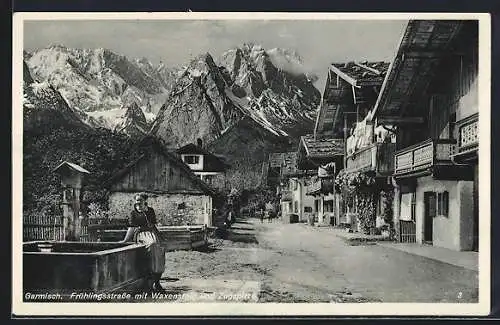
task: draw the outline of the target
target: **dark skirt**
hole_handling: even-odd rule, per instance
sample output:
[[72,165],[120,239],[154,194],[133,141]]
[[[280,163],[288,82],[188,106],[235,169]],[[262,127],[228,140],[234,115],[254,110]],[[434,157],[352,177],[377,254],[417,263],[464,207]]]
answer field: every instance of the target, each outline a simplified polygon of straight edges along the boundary
[[139,230],[135,235],[135,242],[148,245],[146,247],[148,256],[151,264],[151,272],[156,273],[163,273],[165,269],[165,253],[163,249],[160,244],[160,241],[157,234],[153,231],[149,230]]

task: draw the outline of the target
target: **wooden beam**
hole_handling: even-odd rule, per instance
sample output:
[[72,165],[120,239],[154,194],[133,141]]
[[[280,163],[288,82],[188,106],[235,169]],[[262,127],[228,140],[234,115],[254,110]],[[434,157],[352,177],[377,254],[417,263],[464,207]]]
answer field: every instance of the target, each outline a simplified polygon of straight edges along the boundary
[[436,51],[422,50],[413,50],[404,53],[404,57],[406,58],[427,59],[437,59],[445,57],[456,56],[462,56],[465,54],[461,52]]
[[343,72],[335,66],[333,64],[329,66],[331,67],[330,68],[335,74],[343,79],[353,86],[355,87],[359,87],[357,84],[357,80],[355,79]]
[[387,116],[379,116],[378,118],[377,116],[378,123],[385,124],[415,124],[424,123],[424,118],[422,117],[407,117]]
[[382,74],[380,73],[382,72],[376,69],[360,63],[355,62],[356,65],[364,69],[372,72],[378,75]]

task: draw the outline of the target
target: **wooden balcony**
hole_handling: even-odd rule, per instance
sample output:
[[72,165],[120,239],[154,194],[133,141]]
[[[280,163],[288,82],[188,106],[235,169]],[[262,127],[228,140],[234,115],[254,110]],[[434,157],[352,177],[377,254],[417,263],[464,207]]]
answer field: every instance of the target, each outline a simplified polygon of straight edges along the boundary
[[429,170],[433,167],[438,166],[452,166],[451,156],[455,153],[456,147],[456,140],[450,139],[438,139],[436,140],[430,139],[396,152],[394,158],[394,175],[400,175],[417,173]]
[[283,190],[281,193],[281,201],[284,202],[291,202],[293,199],[292,191],[288,190]]
[[458,144],[457,149],[455,155],[455,159],[458,159],[464,161],[471,158],[473,159],[477,159],[477,153],[479,145],[478,130],[478,113],[477,113],[464,119],[457,122],[456,124],[458,131]]
[[346,158],[346,168],[348,172],[363,171],[375,171],[378,176],[392,175],[394,168],[394,155],[396,144],[392,143],[373,143],[373,144],[358,151]]

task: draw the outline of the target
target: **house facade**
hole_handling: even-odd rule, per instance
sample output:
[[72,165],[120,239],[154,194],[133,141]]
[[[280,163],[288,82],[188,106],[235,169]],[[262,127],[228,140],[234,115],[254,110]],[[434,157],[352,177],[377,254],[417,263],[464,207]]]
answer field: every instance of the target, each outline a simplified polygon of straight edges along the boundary
[[282,215],[286,219],[288,215],[293,214],[297,215],[300,222],[306,221],[309,216],[313,214],[314,201],[313,198],[307,195],[307,190],[311,183],[314,175],[314,171],[302,171],[297,168],[297,152],[293,152],[275,153],[271,154],[274,168],[279,168],[280,178],[279,186],[277,189],[277,194],[280,199],[280,210]]
[[213,225],[212,214],[212,199],[214,192],[203,182],[180,160],[174,154],[170,153],[158,144],[154,144],[149,152],[142,155],[115,175],[109,183],[109,214],[117,218],[127,218],[132,210],[136,194],[140,192],[148,193],[148,204],[155,209],[158,222],[162,225],[205,225],[209,226]]
[[315,138],[313,134],[301,137],[298,150],[298,169],[306,171],[314,171],[314,175],[310,179],[306,189],[306,196],[310,197],[314,200],[313,209],[315,220],[318,224],[333,225],[337,225],[340,219],[339,215],[338,200],[335,195],[334,184],[334,178],[338,169],[342,167],[343,147],[344,143],[342,139],[336,139],[319,136]]
[[389,125],[396,139],[396,150],[394,154],[393,180],[394,192],[393,212],[395,227],[399,241],[421,243],[462,251],[476,251],[478,247],[478,111],[478,21],[410,21],[399,46],[397,54],[390,68],[383,88],[371,115],[370,122],[380,125]]
[[194,174],[211,187],[215,189],[225,189],[225,172],[228,166],[226,164],[221,158],[211,153],[203,148],[201,140],[199,140],[197,144],[189,144],[179,148],[176,152],[180,158],[191,170]]
[[377,154],[383,152],[377,148],[369,151],[367,147],[373,145],[373,134],[372,125],[363,122],[376,101],[389,65],[385,62],[366,62],[333,63],[329,68],[323,97],[313,135],[303,137],[299,151],[301,161],[306,166],[311,163],[325,170],[324,166],[330,166],[331,173],[318,174],[318,178],[308,193],[318,201],[317,206],[318,222],[322,223],[326,222],[335,225],[344,225],[356,230],[359,228],[357,205],[357,193],[346,193],[344,184],[338,184],[338,179],[345,179],[356,173],[362,172],[376,166]]

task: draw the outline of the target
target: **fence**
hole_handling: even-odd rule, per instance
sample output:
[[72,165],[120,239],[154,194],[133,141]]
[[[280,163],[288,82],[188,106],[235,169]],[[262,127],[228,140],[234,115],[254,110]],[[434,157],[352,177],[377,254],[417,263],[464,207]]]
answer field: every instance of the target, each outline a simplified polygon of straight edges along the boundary
[[63,216],[45,215],[29,215],[27,216],[23,216],[23,241],[44,240],[64,240],[63,221]]
[[399,241],[403,243],[415,243],[416,241],[416,224],[412,221],[399,220],[400,230],[400,236]]
[[[80,225],[80,241],[86,242],[107,241],[117,241],[123,239],[125,235],[127,227],[127,219],[89,218],[87,217],[79,219]],[[190,249],[206,245],[208,241],[206,227],[201,226],[160,226],[159,229],[163,239],[161,244],[169,250],[181,250]],[[41,215],[37,216],[23,216],[23,241],[54,240],[59,241],[64,239],[63,217],[51,215]]]
[[[63,217],[58,215],[27,215],[23,217],[23,241],[53,240],[58,241],[64,240],[64,236]],[[79,219],[80,225],[80,241],[86,242],[90,241],[88,229],[89,219],[87,218]]]

